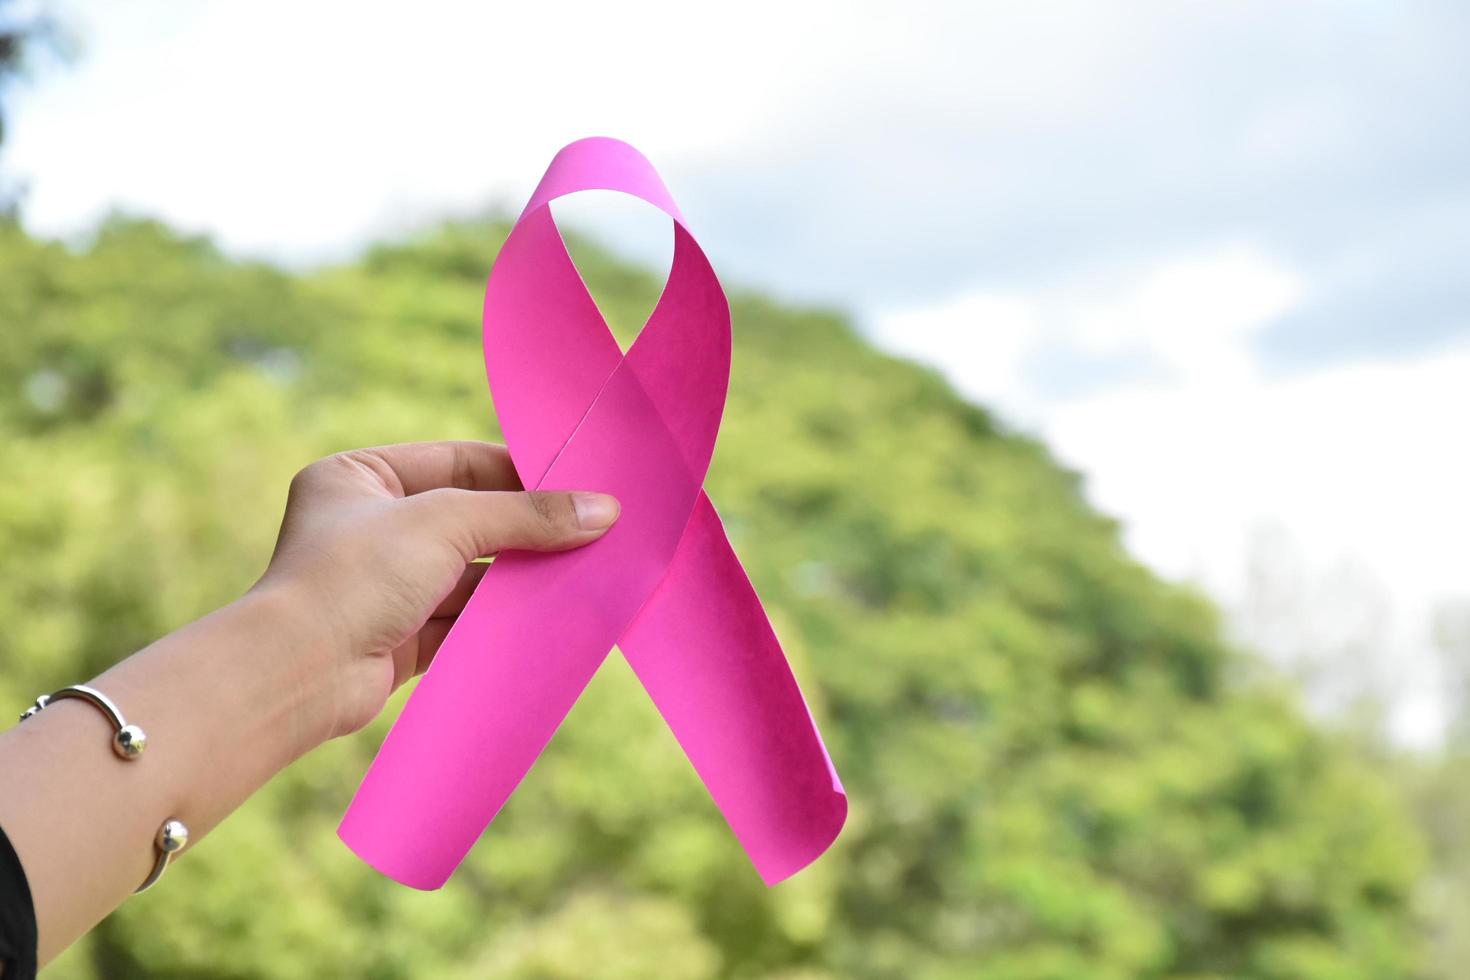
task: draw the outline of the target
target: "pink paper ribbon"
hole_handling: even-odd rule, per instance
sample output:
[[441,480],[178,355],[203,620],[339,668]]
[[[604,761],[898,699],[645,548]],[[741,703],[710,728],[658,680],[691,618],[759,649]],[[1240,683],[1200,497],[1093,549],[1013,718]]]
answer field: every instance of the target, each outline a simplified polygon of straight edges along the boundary
[[[730,368],[730,321],[728,299],[652,164],[628,144],[604,137],[573,142],[557,154],[499,254],[486,289],[483,324],[487,370],[504,436],[525,487],[559,490],[590,489],[613,493],[622,502],[621,518],[603,538],[585,548],[560,554],[502,553],[487,572],[386,739],[340,824],[339,835],[363,860],[401,883],[425,889],[442,886],[518,785],[614,644],[621,649],[762,877],[772,885],[813,862],[837,837],[847,812],[846,796],[767,617],[702,487],[724,407]],[[549,209],[552,199],[589,188],[622,191],[660,208],[674,220],[675,248],[669,280],[643,331],[624,356],[569,257]]]

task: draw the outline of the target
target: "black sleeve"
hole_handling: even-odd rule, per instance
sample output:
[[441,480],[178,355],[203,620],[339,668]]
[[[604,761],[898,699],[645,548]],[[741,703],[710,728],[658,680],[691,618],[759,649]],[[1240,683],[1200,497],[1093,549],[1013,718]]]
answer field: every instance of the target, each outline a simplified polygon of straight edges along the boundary
[[6,980],[33,980],[37,970],[37,927],[32,897],[24,870],[8,838],[0,827],[0,962],[4,967],[2,977]]

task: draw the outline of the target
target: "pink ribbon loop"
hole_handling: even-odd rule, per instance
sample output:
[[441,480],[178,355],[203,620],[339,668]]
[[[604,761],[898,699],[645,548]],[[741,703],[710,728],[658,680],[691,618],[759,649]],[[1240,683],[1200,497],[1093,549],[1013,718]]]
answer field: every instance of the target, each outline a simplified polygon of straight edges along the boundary
[[[363,860],[405,885],[435,889],[444,883],[529,770],[613,645],[619,646],[766,883],[772,885],[813,862],[836,838],[848,810],[844,791],[774,633],[702,487],[723,411],[730,368],[729,305],[714,272],[651,164],[630,145],[594,137],[573,143],[558,153],[498,255],[486,289],[483,325],[487,372],[507,445],[525,486],[553,490],[595,489],[615,494],[623,505],[619,520],[603,539],[562,554],[503,553],[489,569],[386,739],[340,824],[339,835]],[[553,199],[590,188],[623,191],[665,211],[674,221],[675,246],[670,276],[656,307],[626,356],[612,336],[566,251],[548,206]]]

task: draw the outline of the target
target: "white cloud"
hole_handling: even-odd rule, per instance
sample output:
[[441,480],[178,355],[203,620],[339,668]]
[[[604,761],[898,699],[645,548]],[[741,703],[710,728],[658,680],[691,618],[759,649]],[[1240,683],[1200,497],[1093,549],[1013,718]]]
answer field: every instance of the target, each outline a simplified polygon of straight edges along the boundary
[[[851,73],[863,55],[903,32],[899,16],[851,18],[836,1],[794,5],[756,0],[735,17],[708,18],[693,5],[666,0],[637,7],[577,0],[550,6],[423,0],[408,7],[396,2],[254,0],[248,3],[106,2],[75,8],[87,50],[74,69],[54,73],[16,106],[6,150],[9,168],[34,179],[24,215],[31,228],[55,234],[85,227],[105,208],[121,204],[217,235],[228,248],[300,259],[339,252],[396,223],[438,211],[480,206],[494,198],[518,206],[556,148],[580,136],[606,134],[628,139],[673,171],[681,161],[729,155],[784,118],[792,90]],[[819,32],[828,43],[807,44]]]
[[1305,287],[1296,273],[1252,246],[1236,245],[1215,250],[1205,255],[1173,258],[1150,270],[1142,280],[1120,296],[1069,296],[1054,314],[1064,338],[1089,351],[1144,349],[1180,380],[1200,384],[1241,383],[1257,370],[1247,344],[1249,336],[1299,302]]
[[1033,404],[1022,378],[1023,361],[1042,337],[1043,314],[1038,304],[1027,297],[979,292],[938,306],[893,312],[879,317],[874,325],[881,343],[893,352],[942,365],[956,383],[971,399],[1001,405],[1015,411],[1025,405],[1024,414],[1029,415]]
[[[1393,682],[1384,692],[1397,702],[1393,728],[1408,741],[1425,742],[1433,736],[1440,721],[1428,627],[1434,601],[1470,590],[1470,457],[1462,449],[1470,405],[1470,345],[1410,360],[1349,365],[1297,376],[1269,377],[1257,369],[1249,347],[1255,332],[1308,295],[1300,276],[1259,250],[1235,245],[1188,260],[1170,259],[1140,271],[1111,292],[972,295],[954,303],[878,318],[875,335],[887,346],[938,365],[967,394],[986,399],[1044,437],[1063,461],[1087,473],[1089,496],[1100,508],[1122,519],[1130,549],[1169,576],[1198,581],[1238,611],[1248,604],[1247,570],[1261,526],[1288,528],[1306,584],[1295,614],[1301,627],[1284,636],[1256,635],[1283,662],[1296,663],[1311,642],[1336,651],[1343,643],[1331,624],[1351,621],[1362,593],[1380,590],[1387,605],[1379,648],[1354,654],[1377,659],[1352,669]],[[1170,370],[1159,378],[1065,400],[1047,399],[1028,389],[1020,370],[1023,352],[1128,348],[1136,345],[1155,354]],[[1346,569],[1363,569],[1354,590],[1326,587]]]

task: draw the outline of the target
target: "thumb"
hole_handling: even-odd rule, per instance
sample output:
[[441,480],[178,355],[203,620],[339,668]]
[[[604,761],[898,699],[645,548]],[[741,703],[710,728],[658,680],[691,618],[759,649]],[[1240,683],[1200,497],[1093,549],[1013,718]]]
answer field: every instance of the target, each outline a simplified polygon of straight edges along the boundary
[[621,508],[616,498],[606,494],[587,492],[502,491],[492,492],[442,488],[409,496],[402,504],[413,511],[429,533],[436,533],[455,545],[469,560],[508,549],[543,551],[560,551],[584,545],[602,536],[618,517]]

